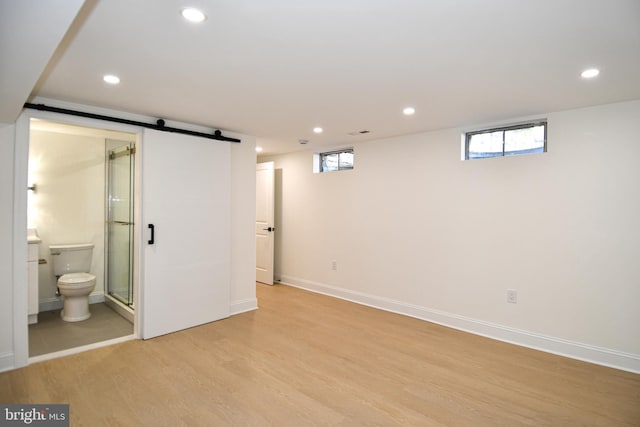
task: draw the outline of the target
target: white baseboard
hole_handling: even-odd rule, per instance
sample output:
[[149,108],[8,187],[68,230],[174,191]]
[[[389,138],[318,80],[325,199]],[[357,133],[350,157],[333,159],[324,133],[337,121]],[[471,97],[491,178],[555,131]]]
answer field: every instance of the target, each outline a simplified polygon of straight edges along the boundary
[[254,310],[258,309],[257,301],[256,297],[237,301],[231,303],[230,308],[230,315],[234,315]]
[[416,318],[459,330],[509,343],[571,358],[635,373],[640,373],[640,355],[631,354],[535,333],[466,317],[390,299],[289,276],[282,275],[280,284],[291,286],[391,312]]
[[51,297],[53,298],[41,299],[39,302],[39,312],[51,311],[54,310],[61,309],[63,305],[63,301],[62,297]]
[[12,353],[2,353],[4,354],[0,354],[0,372],[8,371],[11,370],[15,369],[15,365],[14,354]]
[[[63,305],[63,297],[62,296],[58,297],[54,297],[43,299],[39,301],[39,312],[50,311],[60,309],[62,309]],[[102,303],[106,300],[103,292],[99,292],[97,293],[93,293],[89,295],[89,304]]]

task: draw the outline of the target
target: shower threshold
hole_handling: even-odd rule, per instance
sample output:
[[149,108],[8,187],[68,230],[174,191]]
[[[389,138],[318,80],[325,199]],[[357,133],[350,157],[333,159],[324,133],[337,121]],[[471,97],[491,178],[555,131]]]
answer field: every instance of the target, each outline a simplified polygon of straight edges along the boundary
[[110,295],[105,295],[105,304],[115,311],[120,315],[126,319],[133,324],[134,322],[134,310],[130,307],[124,304],[117,299]]

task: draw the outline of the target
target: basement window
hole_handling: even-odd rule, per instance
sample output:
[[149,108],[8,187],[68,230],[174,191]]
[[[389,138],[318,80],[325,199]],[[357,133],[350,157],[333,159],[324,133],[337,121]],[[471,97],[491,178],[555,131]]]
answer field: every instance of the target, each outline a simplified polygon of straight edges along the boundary
[[318,173],[348,170],[353,170],[354,158],[353,148],[345,149],[334,151],[319,153],[314,154],[314,173]]
[[547,134],[547,122],[546,120],[536,122],[482,130],[465,133],[465,160],[519,155],[539,153],[547,152],[546,136]]

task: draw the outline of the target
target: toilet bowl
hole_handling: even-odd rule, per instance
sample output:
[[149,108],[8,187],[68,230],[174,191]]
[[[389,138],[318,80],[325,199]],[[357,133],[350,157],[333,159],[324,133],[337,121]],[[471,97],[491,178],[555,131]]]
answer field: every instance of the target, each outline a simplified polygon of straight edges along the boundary
[[63,307],[61,316],[64,321],[75,322],[88,319],[91,315],[89,309],[89,295],[96,286],[96,276],[87,272],[91,266],[93,243],[83,243],[67,245],[50,245],[50,251],[54,274],[57,278],[57,286],[60,293],[63,297]]
[[91,314],[89,310],[89,302],[88,297],[95,287],[96,281],[96,276],[88,273],[69,273],[61,276],[58,280],[57,285],[61,295],[63,296],[63,308],[61,312],[61,316],[64,321],[73,322],[85,320],[90,318]]

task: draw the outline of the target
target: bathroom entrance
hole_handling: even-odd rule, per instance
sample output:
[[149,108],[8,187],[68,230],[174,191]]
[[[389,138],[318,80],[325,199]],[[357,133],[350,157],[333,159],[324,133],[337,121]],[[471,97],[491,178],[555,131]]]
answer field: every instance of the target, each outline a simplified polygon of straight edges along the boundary
[[122,141],[106,139],[107,155],[107,193],[107,224],[105,260],[106,269],[106,283],[108,303],[116,310],[124,310],[123,314],[133,320],[133,312],[135,299],[133,282],[134,274],[134,226],[135,154],[136,150],[135,144]]
[[[135,235],[135,150],[138,134],[82,126],[33,118],[29,122],[27,223],[33,243],[33,273],[29,278],[33,283],[28,295],[30,304],[28,334],[28,354],[31,362],[46,359],[74,349],[95,346],[100,343],[127,340],[134,336],[135,272],[134,246],[138,246]],[[55,248],[85,245],[92,247],[89,265],[84,272],[94,277],[95,285],[87,297],[90,316],[82,320],[72,321],[61,316],[64,303],[69,301],[59,285],[65,274],[58,275],[54,264],[61,256]]]

